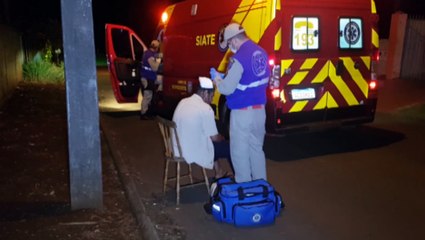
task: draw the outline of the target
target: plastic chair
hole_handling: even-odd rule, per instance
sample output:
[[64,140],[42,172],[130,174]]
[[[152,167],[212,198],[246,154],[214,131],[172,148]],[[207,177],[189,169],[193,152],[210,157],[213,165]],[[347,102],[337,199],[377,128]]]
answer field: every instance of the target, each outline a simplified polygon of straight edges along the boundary
[[[208,194],[210,191],[209,186],[209,182],[207,174],[205,168],[201,167],[204,178],[204,181],[200,182],[194,183],[192,173],[192,169],[191,164],[188,164],[182,156],[182,152],[181,147],[176,129],[176,124],[172,121],[157,116],[157,120],[163,139],[165,147],[165,165],[163,183],[163,192],[167,191],[166,190],[167,182],[175,180],[176,182],[176,204],[179,205],[180,201],[180,187],[181,189],[180,180],[183,178],[189,178],[190,182],[191,183],[183,186],[188,186],[205,182],[207,188]],[[171,162],[176,163],[176,177],[168,177],[169,163]],[[183,175],[182,176],[180,172],[181,168],[181,164],[187,164],[188,168],[188,173]],[[175,153],[173,147],[174,143],[177,146],[178,154]]]

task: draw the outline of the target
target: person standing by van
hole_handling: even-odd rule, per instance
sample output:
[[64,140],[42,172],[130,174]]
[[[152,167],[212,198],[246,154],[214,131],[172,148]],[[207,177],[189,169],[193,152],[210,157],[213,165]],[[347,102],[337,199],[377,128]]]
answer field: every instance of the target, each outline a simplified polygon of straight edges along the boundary
[[231,23],[224,29],[223,47],[228,47],[234,54],[229,63],[227,73],[224,79],[213,69],[211,76],[215,81],[218,90],[221,94],[226,95],[227,105],[231,110],[230,119],[230,145],[231,157],[235,173],[235,182],[244,182],[259,179],[267,179],[265,157],[263,146],[265,134],[265,121],[266,119],[265,106],[267,100],[266,95],[266,88],[268,84],[270,74],[270,70],[268,64],[268,56],[264,49],[263,49],[248,38],[242,26],[236,23]]
[[141,118],[143,119],[147,118],[149,108],[151,104],[154,93],[158,90],[163,90],[159,89],[162,85],[162,76],[157,73],[159,69],[161,64],[161,60],[159,52],[159,48],[160,42],[157,40],[153,40],[150,45],[148,49],[144,53],[142,58],[141,69],[141,84],[142,84],[141,88],[143,97],[141,104]]

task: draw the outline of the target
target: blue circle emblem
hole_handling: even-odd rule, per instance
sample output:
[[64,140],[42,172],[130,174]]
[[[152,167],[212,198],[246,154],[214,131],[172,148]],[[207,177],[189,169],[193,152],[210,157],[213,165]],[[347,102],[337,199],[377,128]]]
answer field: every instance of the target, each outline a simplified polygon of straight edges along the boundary
[[355,22],[351,22],[347,23],[344,29],[344,37],[345,41],[351,45],[355,45],[360,39],[361,29],[360,31],[360,26]]
[[265,54],[263,54],[260,50],[259,52],[258,50],[254,52],[252,56],[252,68],[253,72],[256,76],[260,76],[265,74],[266,73],[267,65],[267,60]]
[[262,217],[261,214],[257,213],[253,215],[252,220],[252,221],[256,223],[260,222]]

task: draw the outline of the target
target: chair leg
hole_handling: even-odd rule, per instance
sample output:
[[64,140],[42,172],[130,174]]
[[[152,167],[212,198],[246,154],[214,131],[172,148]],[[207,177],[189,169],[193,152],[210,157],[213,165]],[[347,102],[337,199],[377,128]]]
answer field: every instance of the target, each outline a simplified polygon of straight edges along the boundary
[[177,162],[177,166],[176,179],[176,205],[179,205],[180,197],[180,162]]
[[166,164],[164,172],[163,187],[163,191],[165,194],[166,188],[166,187],[168,179],[168,172],[169,160],[167,159],[165,164]]
[[210,193],[210,187],[208,178],[205,168],[202,168],[203,173],[205,181],[205,182],[207,189],[209,195]]

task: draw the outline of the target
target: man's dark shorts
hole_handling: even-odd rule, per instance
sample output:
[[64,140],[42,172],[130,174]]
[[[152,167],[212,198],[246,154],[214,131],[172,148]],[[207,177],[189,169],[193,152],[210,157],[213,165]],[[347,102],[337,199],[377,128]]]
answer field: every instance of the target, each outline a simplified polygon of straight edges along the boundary
[[229,162],[231,158],[230,155],[230,148],[229,141],[221,141],[217,142],[213,141],[214,149],[214,161],[216,161],[221,158],[225,158],[229,160]]

